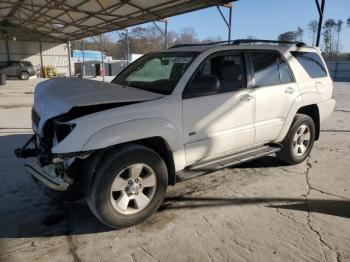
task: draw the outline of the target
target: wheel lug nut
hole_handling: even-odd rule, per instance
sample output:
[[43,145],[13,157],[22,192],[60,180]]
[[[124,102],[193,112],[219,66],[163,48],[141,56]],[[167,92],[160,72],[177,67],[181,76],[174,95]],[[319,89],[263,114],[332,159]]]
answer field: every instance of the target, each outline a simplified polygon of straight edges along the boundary
[[127,192],[128,190],[127,186],[126,188],[125,186],[124,191]]
[[130,180],[129,179],[128,184],[132,184],[132,181]]
[[138,195],[138,192],[135,192],[135,195]]
[[137,184],[139,180],[136,178],[135,181]]

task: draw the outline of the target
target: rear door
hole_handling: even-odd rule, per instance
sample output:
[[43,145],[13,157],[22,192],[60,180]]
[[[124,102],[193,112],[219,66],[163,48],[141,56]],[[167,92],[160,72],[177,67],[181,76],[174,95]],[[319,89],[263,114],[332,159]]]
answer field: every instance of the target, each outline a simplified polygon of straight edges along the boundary
[[296,83],[286,62],[279,52],[275,51],[251,51],[250,55],[252,66],[254,72],[253,77],[253,82],[256,100],[255,125],[256,133],[254,143],[259,144],[275,140],[278,136],[283,126],[290,108],[295,99],[300,94]]

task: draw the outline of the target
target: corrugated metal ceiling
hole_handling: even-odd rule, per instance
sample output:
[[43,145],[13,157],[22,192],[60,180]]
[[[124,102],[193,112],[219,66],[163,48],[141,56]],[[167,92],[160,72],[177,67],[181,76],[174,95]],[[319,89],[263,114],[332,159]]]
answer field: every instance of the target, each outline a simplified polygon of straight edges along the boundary
[[140,24],[151,21],[163,19],[167,17],[208,7],[218,5],[223,5],[233,1],[227,0],[0,0],[0,20],[5,24],[12,24],[16,27],[38,32],[64,41],[80,39],[86,37],[100,34],[106,32],[125,28],[129,26]]

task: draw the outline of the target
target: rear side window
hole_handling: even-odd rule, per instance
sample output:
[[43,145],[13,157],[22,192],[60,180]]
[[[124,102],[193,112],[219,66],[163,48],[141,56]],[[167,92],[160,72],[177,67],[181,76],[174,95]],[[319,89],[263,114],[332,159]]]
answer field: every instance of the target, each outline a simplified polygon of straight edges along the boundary
[[327,72],[323,63],[320,57],[317,53],[311,52],[302,52],[294,51],[290,53],[298,60],[299,64],[300,63],[311,78],[316,78],[325,77],[327,76]]
[[286,64],[278,53],[272,52],[251,52],[252,56],[253,64],[255,75],[255,82],[256,86],[262,86],[280,84],[292,82],[292,79],[290,73]]

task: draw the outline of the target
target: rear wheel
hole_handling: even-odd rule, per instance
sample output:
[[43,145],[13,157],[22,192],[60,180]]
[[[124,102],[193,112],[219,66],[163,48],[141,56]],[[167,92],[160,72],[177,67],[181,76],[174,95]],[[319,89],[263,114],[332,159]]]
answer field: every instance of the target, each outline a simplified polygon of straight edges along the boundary
[[118,228],[131,226],[139,223],[147,219],[158,209],[162,202],[166,192],[168,181],[168,177],[166,165],[160,156],[152,150],[143,146],[134,144],[130,144],[108,154],[102,161],[97,169],[92,185],[87,198],[90,209],[102,222],[111,227]]
[[22,71],[19,76],[20,79],[23,80],[28,80],[29,78],[29,73],[25,71]]
[[277,153],[277,156],[280,160],[289,164],[295,164],[300,163],[306,159],[309,155],[312,149],[315,137],[315,126],[312,118],[306,115],[302,114],[297,114],[285,138],[282,143],[283,146],[281,151]]

